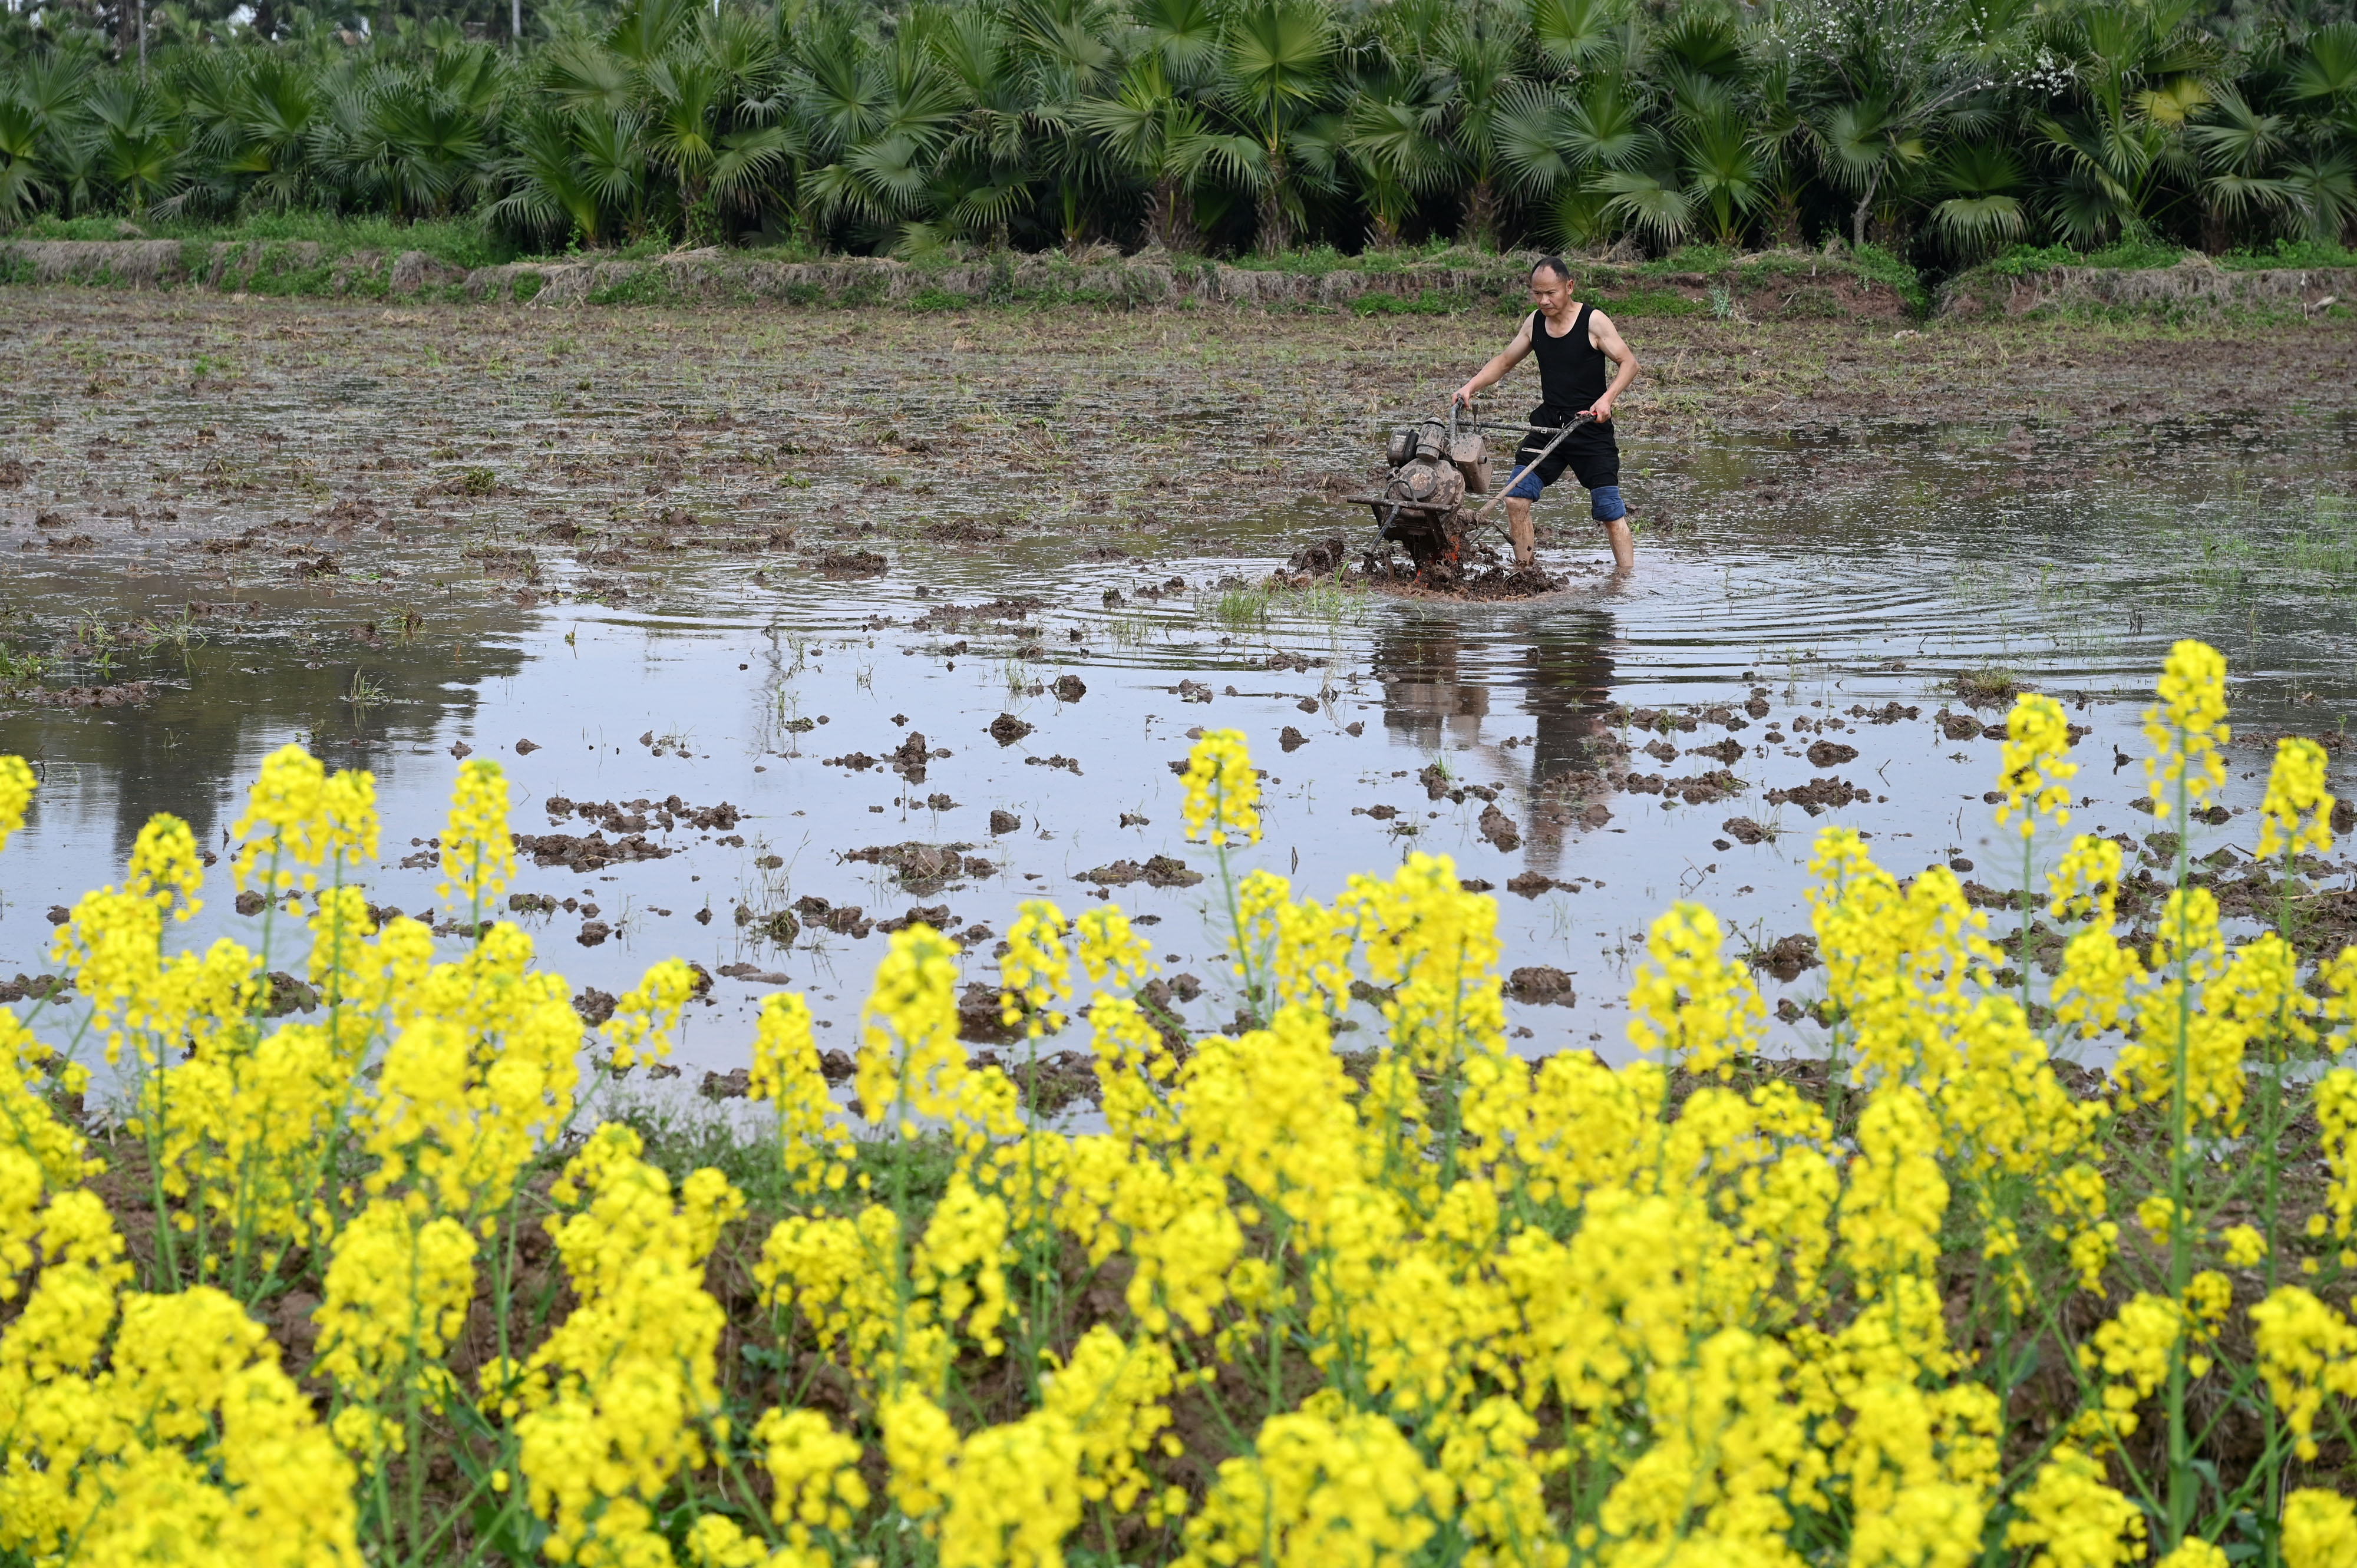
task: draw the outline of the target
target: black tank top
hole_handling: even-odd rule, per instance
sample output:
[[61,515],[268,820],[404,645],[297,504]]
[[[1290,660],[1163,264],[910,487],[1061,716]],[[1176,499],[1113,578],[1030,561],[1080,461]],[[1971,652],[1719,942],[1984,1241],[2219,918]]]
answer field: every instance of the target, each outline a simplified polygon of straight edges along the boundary
[[1544,313],[1534,311],[1529,320],[1531,341],[1540,370],[1543,404],[1531,414],[1534,424],[1560,424],[1574,414],[1593,405],[1605,392],[1608,383],[1606,356],[1589,341],[1589,322],[1593,305],[1582,304],[1571,329],[1559,338],[1549,335]]

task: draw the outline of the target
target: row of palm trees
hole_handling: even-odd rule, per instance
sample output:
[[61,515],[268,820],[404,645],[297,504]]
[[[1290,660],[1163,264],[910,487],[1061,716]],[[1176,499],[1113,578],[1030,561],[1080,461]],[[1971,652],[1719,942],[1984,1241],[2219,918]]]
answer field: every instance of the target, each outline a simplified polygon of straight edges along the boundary
[[143,15],[143,57],[32,12],[0,32],[0,221],[114,210],[174,220],[305,209],[425,218],[475,213],[526,248],[763,236],[855,250],[1152,243],[1173,251],[1384,247],[1440,236],[1483,247],[1531,241],[1579,248],[1627,237],[1648,248],[1878,242],[1951,266],[2018,241],[2166,240],[2211,249],[2357,238],[2357,22],[2295,8],[2211,10],[2201,0],[931,0],[895,14],[851,0],[626,0],[617,11],[554,0],[532,8],[531,41],[472,39],[447,19],[363,29],[282,6],[283,36],[197,21],[174,5]]

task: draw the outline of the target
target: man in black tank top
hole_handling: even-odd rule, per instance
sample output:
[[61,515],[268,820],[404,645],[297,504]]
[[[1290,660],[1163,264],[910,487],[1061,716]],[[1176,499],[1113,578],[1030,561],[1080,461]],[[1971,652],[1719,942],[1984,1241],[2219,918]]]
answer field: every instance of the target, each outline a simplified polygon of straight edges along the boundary
[[1478,392],[1496,382],[1525,357],[1536,352],[1543,401],[1530,414],[1532,428],[1517,453],[1513,472],[1518,473],[1553,440],[1555,430],[1584,411],[1594,420],[1577,429],[1507,490],[1505,506],[1518,568],[1535,563],[1532,505],[1545,486],[1556,482],[1567,467],[1591,495],[1591,516],[1605,528],[1619,574],[1634,570],[1633,543],[1619,487],[1619,455],[1611,420],[1613,405],[1639,373],[1639,362],[1606,313],[1573,298],[1573,283],[1565,262],[1552,255],[1536,263],[1530,276],[1534,310],[1508,346],[1457,391],[1455,402],[1469,406]]

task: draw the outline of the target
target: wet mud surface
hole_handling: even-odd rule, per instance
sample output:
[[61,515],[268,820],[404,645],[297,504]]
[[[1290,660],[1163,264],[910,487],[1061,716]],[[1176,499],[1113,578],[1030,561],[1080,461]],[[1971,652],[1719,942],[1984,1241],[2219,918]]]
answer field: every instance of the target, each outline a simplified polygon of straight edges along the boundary
[[[2246,864],[2273,735],[2341,736],[2357,693],[2357,333],[2327,325],[2185,336],[2150,328],[2008,326],[1893,336],[1889,324],[1629,323],[1649,372],[1622,407],[1623,487],[1639,529],[1639,574],[1617,581],[1576,486],[1540,503],[1544,590],[1491,597],[1353,588],[1287,565],[1310,541],[1371,534],[1364,510],[1338,502],[1381,475],[1383,432],[1440,401],[1512,328],[1511,317],[1392,322],[1205,315],[418,310],[13,291],[0,319],[0,747],[32,758],[44,783],[31,824],[0,861],[0,994],[41,991],[53,911],[115,874],[140,822],[174,810],[218,851],[258,759],[290,738],[379,778],[386,839],[368,894],[383,910],[432,911],[442,808],[458,756],[497,756],[512,779],[521,875],[495,915],[526,924],[592,1017],[656,958],[678,953],[708,975],[680,1060],[728,1094],[760,993],[788,983],[809,993],[826,1046],[848,1051],[881,935],[918,918],[960,934],[977,983],[1021,898],[1119,899],[1157,944],[1174,1030],[1232,1023],[1216,863],[1183,838],[1174,767],[1201,727],[1242,728],[1265,773],[1267,839],[1236,864],[1280,870],[1315,897],[1429,849],[1500,897],[1512,1025],[1524,1049],[1623,1051],[1620,998],[1650,919],[1680,896],[1709,902],[1754,956],[1783,1045],[1812,1049],[1818,985],[1802,890],[1813,832],[1851,822],[1900,874],[1952,864],[2004,927],[2021,868],[1990,820],[2006,675],[2062,697],[2081,734],[2078,825],[2125,835],[2149,878],[2175,843],[2128,804],[2143,785],[2138,713],[2169,641],[2201,635],[2227,651],[2242,736],[2224,818],[2190,828],[2229,910],[2294,913],[2311,943],[2357,928],[2357,898],[2338,862],[2286,889]],[[188,940],[264,933],[219,874]],[[1079,1094],[1088,1075],[1080,1058],[1042,1061],[1042,1095]],[[977,1002],[974,1046],[1017,1057]],[[278,918],[270,965],[299,971]]]

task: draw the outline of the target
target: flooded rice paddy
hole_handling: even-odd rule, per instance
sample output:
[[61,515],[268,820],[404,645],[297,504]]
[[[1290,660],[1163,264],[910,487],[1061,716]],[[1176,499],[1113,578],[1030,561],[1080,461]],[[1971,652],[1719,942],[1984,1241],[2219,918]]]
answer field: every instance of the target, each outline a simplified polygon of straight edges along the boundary
[[[2208,876],[2239,878],[2275,734],[2342,736],[2357,694],[2357,400],[2346,328],[2257,328],[2210,339],[2126,326],[1955,328],[1899,337],[1858,324],[1626,323],[1650,372],[1623,407],[1621,441],[1641,570],[1616,583],[1578,498],[1541,505],[1543,557],[1570,585],[1525,602],[1469,605],[1269,581],[1302,543],[1370,525],[1334,501],[1380,473],[1383,431],[1440,400],[1512,328],[1509,316],[1393,322],[1209,315],[433,311],[16,291],[0,325],[0,752],[22,752],[43,779],[32,822],[0,862],[0,992],[39,981],[61,908],[115,872],[149,812],[175,811],[220,851],[260,758],[290,740],[376,776],[386,835],[368,895],[384,912],[435,913],[435,835],[458,756],[496,756],[512,782],[522,863],[513,909],[591,1017],[654,959],[682,955],[713,976],[678,1054],[693,1082],[744,1065],[758,999],[781,984],[807,993],[828,1047],[848,1049],[884,932],[914,917],[960,934],[978,982],[1019,900],[1114,898],[1146,925],[1194,1027],[1232,1021],[1218,865],[1183,834],[1174,767],[1201,726],[1242,729],[1265,771],[1266,839],[1238,857],[1320,897],[1426,850],[1496,892],[1521,1047],[1624,1054],[1621,999],[1652,918],[1679,897],[1709,903],[1754,953],[1781,1047],[1819,1050],[1804,886],[1813,832],[1852,822],[1898,874],[1950,864],[1994,907],[2021,874],[1988,804],[2008,680],[2056,693],[2080,726],[2077,825],[2147,839],[2138,714],[2169,642],[2202,636],[2230,658],[2239,739],[2226,819],[2194,828]],[[223,867],[185,940],[264,941],[270,913],[237,911]],[[2350,880],[2339,862],[2319,867],[2320,911]],[[300,968],[279,916],[272,965]]]

